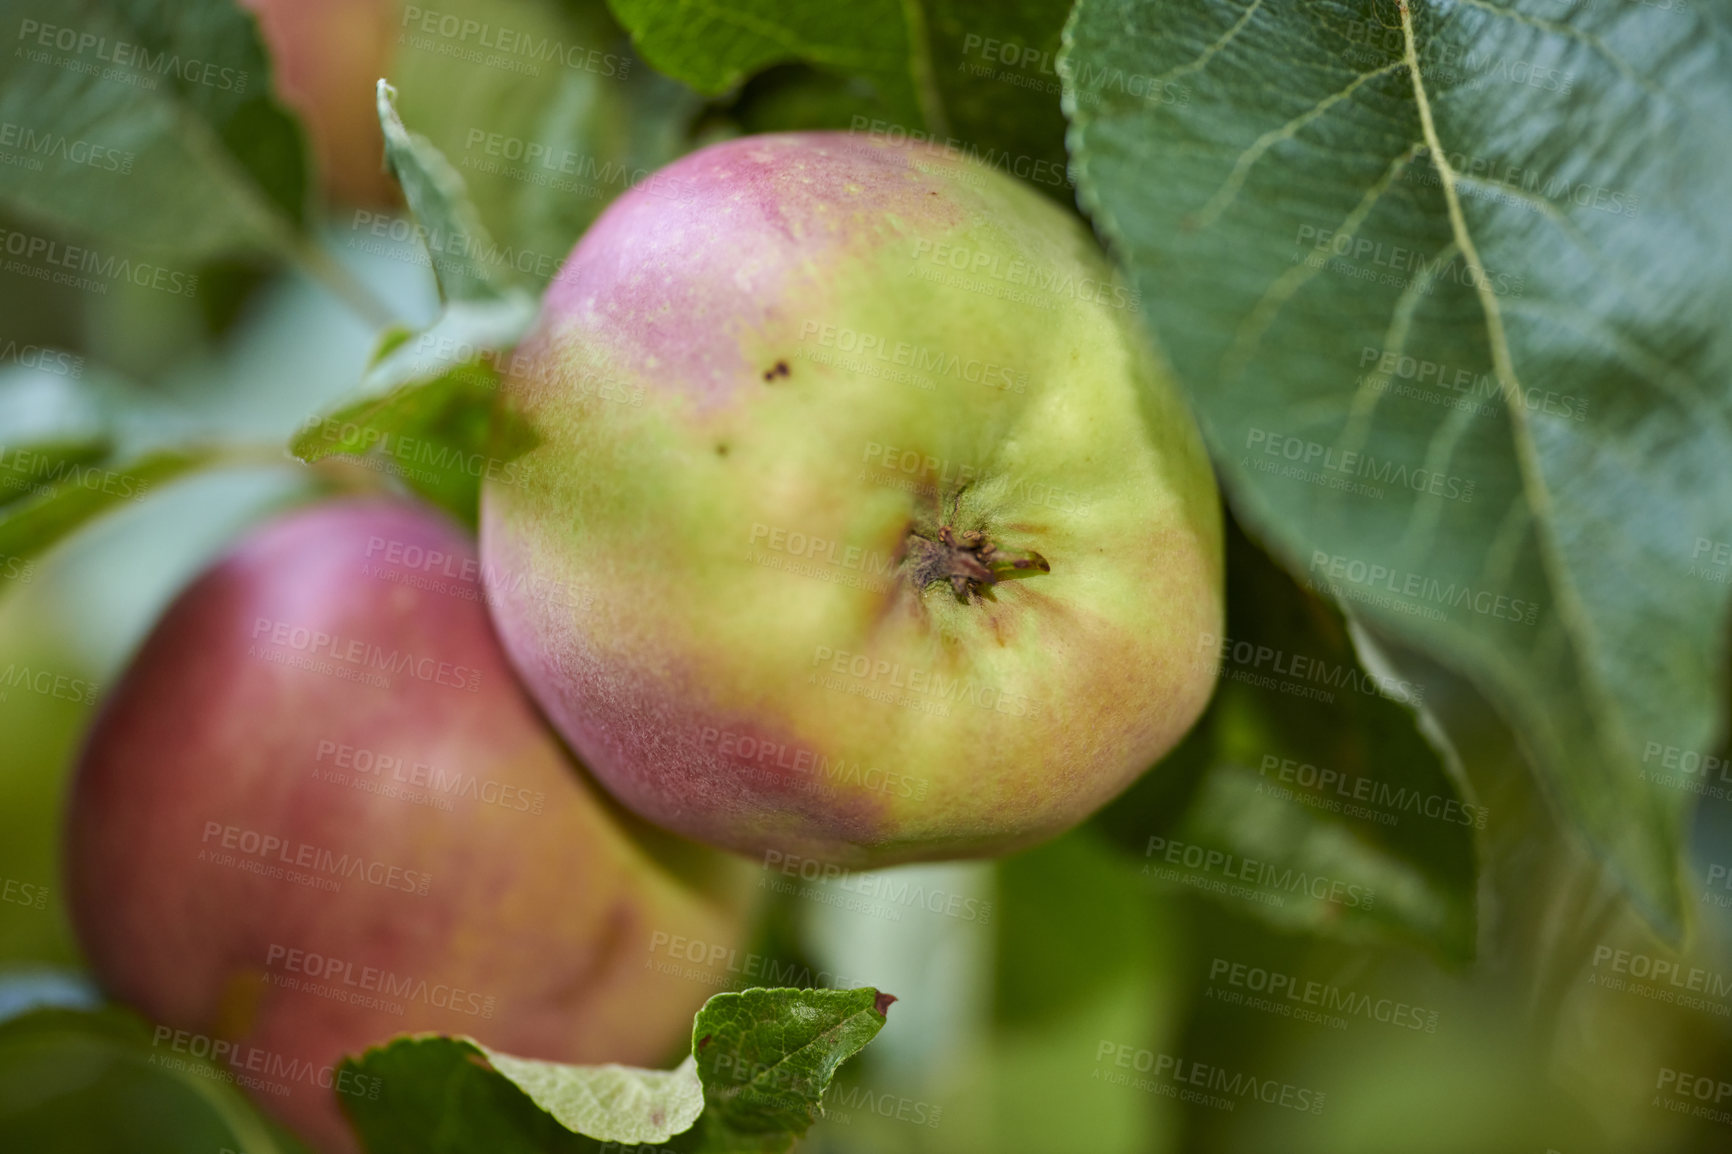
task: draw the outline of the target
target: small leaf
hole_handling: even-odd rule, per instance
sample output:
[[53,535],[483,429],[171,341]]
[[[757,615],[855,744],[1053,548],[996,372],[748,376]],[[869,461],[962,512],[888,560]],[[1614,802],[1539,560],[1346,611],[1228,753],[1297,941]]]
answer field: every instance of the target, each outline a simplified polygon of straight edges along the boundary
[[339,454],[357,455],[368,466],[393,477],[470,526],[476,523],[480,486],[489,477],[510,482],[521,468],[493,419],[493,401],[500,383],[495,354],[515,343],[534,320],[534,304],[527,295],[514,290],[495,300],[449,304],[433,327],[413,338],[393,331],[381,342],[382,353],[356,395],[332,410],[309,420],[290,442],[291,453],[308,463]]
[[518,292],[499,262],[485,259],[496,247],[486,227],[467,194],[462,176],[426,137],[408,131],[395,109],[396,91],[386,80],[378,81],[377,106],[385,139],[386,157],[421,230],[442,295],[449,302],[498,300]]
[[[398,479],[426,499],[473,527],[483,479],[508,477],[518,469],[516,462],[491,455],[503,442],[491,422],[492,401],[499,384],[497,354],[518,342],[536,318],[537,302],[489,262],[476,262],[470,254],[488,252],[492,244],[458,174],[428,140],[408,131],[394,110],[394,89],[381,80],[377,99],[389,156],[426,239],[446,305],[434,326],[417,335],[397,327],[383,334],[374,361],[358,391],[335,408],[310,419],[292,439],[289,451],[308,463],[339,454],[359,456],[367,466]],[[446,261],[439,254],[449,244],[463,255]]]
[[839,1066],[863,1048],[883,1027],[892,997],[869,987],[851,990],[757,989],[714,995],[699,1013],[694,1026],[694,1050],[707,1104],[699,1123],[700,1151],[704,1153],[786,1151],[818,1119],[823,1096]]

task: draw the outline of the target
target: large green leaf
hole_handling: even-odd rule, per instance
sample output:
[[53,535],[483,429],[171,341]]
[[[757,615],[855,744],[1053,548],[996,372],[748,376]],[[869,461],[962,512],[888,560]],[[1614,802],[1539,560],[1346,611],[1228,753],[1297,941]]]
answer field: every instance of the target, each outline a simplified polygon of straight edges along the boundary
[[[1732,539],[1732,431],[1726,401],[1732,358],[1732,223],[1722,203],[1732,179],[1732,19],[1724,6],[1556,5],[1534,0],[1357,0],[1326,6],[1287,0],[1082,0],[1067,31],[1065,71],[1074,173],[1098,225],[1133,271],[1148,316],[1189,391],[1239,514],[1299,572],[1378,626],[1466,671],[1517,727],[1551,789],[1659,926],[1676,931],[1683,917],[1676,881],[1680,804],[1641,781],[1641,751],[1651,743],[1706,749],[1716,728],[1725,589],[1691,570],[1693,556]],[[1147,98],[1171,82],[1188,90],[1184,102]]]
[[1221,680],[1210,709],[1186,742],[1096,820],[1144,862],[1144,873],[1165,887],[1207,895],[1266,922],[1351,940],[1407,942],[1456,961],[1472,957],[1475,943],[1476,831],[1486,828],[1486,809],[1465,796],[1443,754],[1422,732],[1416,709],[1425,699],[1424,684],[1362,664],[1346,622],[1330,605],[1303,590],[1236,530],[1229,535],[1227,635],[1201,638],[1190,661],[1219,664]]
[[[309,168],[297,122],[273,100],[271,71],[253,17],[230,0],[18,0],[8,5],[6,66],[0,73],[0,147],[10,163],[0,164],[0,203],[121,250],[144,248],[187,263],[227,254],[278,250],[293,240],[305,221]],[[120,259],[120,253],[81,248],[78,259],[103,265]]]

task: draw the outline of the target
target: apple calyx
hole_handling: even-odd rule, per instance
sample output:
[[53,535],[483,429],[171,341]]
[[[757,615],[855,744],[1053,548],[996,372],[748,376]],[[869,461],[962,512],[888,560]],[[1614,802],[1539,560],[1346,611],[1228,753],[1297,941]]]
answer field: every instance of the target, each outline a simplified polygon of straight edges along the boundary
[[1019,553],[1000,550],[984,531],[971,529],[959,531],[947,523],[937,528],[935,537],[930,537],[911,527],[907,541],[907,572],[916,590],[923,590],[935,582],[948,581],[960,602],[984,598],[984,590],[996,584],[1000,577],[1021,572],[1050,573],[1050,562],[1033,550]]

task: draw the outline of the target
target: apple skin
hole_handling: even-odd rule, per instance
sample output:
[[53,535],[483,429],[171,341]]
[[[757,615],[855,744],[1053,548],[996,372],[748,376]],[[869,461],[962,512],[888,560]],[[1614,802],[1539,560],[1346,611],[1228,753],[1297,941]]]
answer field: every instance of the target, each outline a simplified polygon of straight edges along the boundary
[[310,139],[323,186],[332,199],[347,204],[374,206],[391,203],[396,197],[396,184],[383,167],[384,144],[377,113],[376,82],[389,74],[401,0],[239,0],[256,18],[274,66],[277,95],[302,118]]
[[[354,1149],[328,1076],[341,1057],[409,1030],[468,1034],[512,1054],[581,1063],[660,1064],[685,1038],[710,986],[651,966],[656,932],[731,946],[741,939],[745,864],[694,846],[670,846],[696,859],[678,873],[645,847],[667,835],[635,836],[579,772],[514,680],[480,601],[473,543],[434,513],[376,497],[318,506],[264,525],[190,586],[168,609],[106,702],[88,738],[72,789],[67,834],[68,891],[75,930],[104,989],[165,1027],[234,1043],[235,1073],[260,1103],[329,1151]],[[310,660],[349,675],[370,672],[351,645],[415,659],[384,688],[288,664]],[[446,809],[389,793],[437,772],[457,781]],[[335,637],[318,653],[273,642],[275,622]],[[339,768],[342,745],[371,753],[375,769]],[[361,874],[344,875],[343,854],[366,863]],[[288,1095],[258,1089],[257,1080],[290,1086]],[[267,850],[253,836],[283,839]]]
[[[501,421],[520,469],[484,483],[481,537],[495,619],[511,659],[547,714],[607,788],[644,817],[694,838],[782,864],[796,856],[852,867],[1003,853],[1065,831],[1110,799],[1174,745],[1204,708],[1213,685],[1223,608],[1220,501],[1197,428],[1140,332],[1134,301],[1075,219],[1011,178],[935,149],[856,134],[808,133],[736,138],[684,157],[612,204],[571,253],[501,391]],[[1007,556],[1038,554],[1051,569],[966,590],[931,578],[931,539],[945,526],[982,533]],[[578,613],[523,594],[530,574],[581,591]]]

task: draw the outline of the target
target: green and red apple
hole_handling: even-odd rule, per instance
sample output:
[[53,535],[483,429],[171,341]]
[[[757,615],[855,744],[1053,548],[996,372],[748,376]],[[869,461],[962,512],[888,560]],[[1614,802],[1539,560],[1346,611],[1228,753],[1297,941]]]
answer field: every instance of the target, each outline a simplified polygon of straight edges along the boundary
[[[1005,175],[940,149],[864,135],[817,133],[738,138],[686,156],[614,203],[581,240],[547,296],[538,328],[516,357],[501,400],[522,468],[484,486],[482,544],[494,616],[509,655],[544,710],[609,790],[638,813],[672,830],[744,853],[798,855],[854,867],[1005,852],[1066,830],[1111,798],[1175,744],[1205,707],[1215,674],[1198,641],[1222,630],[1222,544],[1217,490],[1196,426],[1141,331],[1136,302],[1075,218]],[[530,596],[531,577],[573,590],[571,605]]]
[[[216,1056],[262,1104],[328,1151],[352,1148],[338,1105],[344,1096],[376,1093],[368,1079],[338,1078],[340,1059],[407,1030],[467,1034],[508,1053],[568,1062],[658,1064],[688,1035],[692,1016],[714,987],[654,962],[652,945],[678,936],[731,947],[742,935],[741,863],[622,822],[612,803],[584,779],[519,687],[489,626],[472,542],[438,516],[398,501],[373,498],[317,506],[263,526],[191,585],[166,612],[102,708],[79,764],[67,819],[68,889],[75,929],[103,988],[157,1022],[161,1058]],[[537,594],[558,599],[564,591],[543,582]]]

